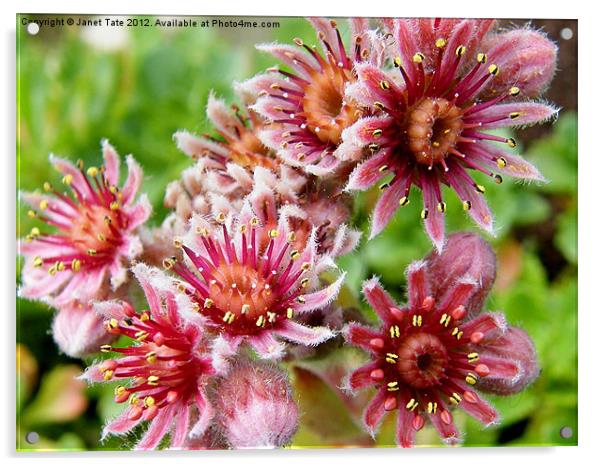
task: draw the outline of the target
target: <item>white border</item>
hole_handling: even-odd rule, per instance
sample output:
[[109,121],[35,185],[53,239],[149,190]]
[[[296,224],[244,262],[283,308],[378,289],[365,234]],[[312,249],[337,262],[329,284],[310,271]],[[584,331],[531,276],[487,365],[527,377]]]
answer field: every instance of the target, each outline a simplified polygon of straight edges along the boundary
[[402,0],[357,2],[346,0],[343,4],[321,0],[298,0],[194,2],[104,0],[93,4],[66,0],[23,0],[13,7],[2,2],[2,87],[2,137],[4,151],[1,155],[3,218],[1,258],[5,264],[1,290],[5,305],[0,312],[5,320],[2,364],[5,371],[2,385],[3,451],[9,463],[32,460],[32,455],[14,454],[14,373],[14,330],[15,177],[15,13],[22,12],[193,14],[296,16],[449,16],[547,18],[579,18],[579,152],[581,156],[579,175],[580,190],[579,248],[581,262],[579,288],[579,340],[580,390],[579,447],[548,448],[438,449],[405,451],[391,450],[365,450],[250,452],[144,453],[45,454],[43,460],[47,465],[62,465],[66,462],[85,460],[90,465],[105,464],[113,458],[133,464],[153,465],[177,462],[181,464],[226,465],[244,463],[248,465],[291,465],[328,462],[345,465],[431,463],[504,465],[540,461],[553,465],[590,464],[600,444],[602,419],[600,354],[601,350],[600,317],[602,310],[597,292],[597,279],[600,272],[600,192],[598,188],[602,171],[602,149],[600,145],[601,100],[601,32],[599,14],[583,2],[519,1],[486,2],[482,1],[450,1],[406,2]]

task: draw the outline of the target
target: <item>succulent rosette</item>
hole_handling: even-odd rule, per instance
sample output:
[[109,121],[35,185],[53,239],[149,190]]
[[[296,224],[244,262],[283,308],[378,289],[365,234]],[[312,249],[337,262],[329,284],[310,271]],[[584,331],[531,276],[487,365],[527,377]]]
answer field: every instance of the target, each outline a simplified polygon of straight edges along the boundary
[[219,372],[227,371],[230,357],[235,356],[241,343],[248,343],[261,358],[279,359],[284,353],[284,344],[275,337],[306,345],[316,345],[333,336],[333,332],[325,327],[307,327],[298,323],[295,317],[324,307],[335,299],[345,276],[344,272],[330,285],[320,288],[319,273],[334,265],[330,256],[319,255],[317,251],[315,227],[305,241],[298,243],[295,230],[291,229],[290,218],[295,214],[287,209],[280,210],[277,225],[263,224],[248,202],[237,216],[221,214],[210,220],[200,216],[193,217],[189,234],[182,240],[176,239],[183,250],[185,262],[167,258],[165,265],[181,277],[181,286],[191,296],[200,314],[206,318],[216,335],[213,347],[213,365]]
[[25,258],[20,295],[29,299],[41,299],[58,308],[76,301],[86,306],[90,300],[106,298],[111,292],[117,290],[128,278],[126,266],[142,252],[142,244],[138,235],[138,229],[148,218],[151,212],[150,202],[143,193],[136,202],[136,196],[142,181],[142,170],[132,156],[127,156],[128,176],[123,186],[119,188],[119,156],[113,147],[104,139],[102,146],[104,164],[99,168],[92,166],[86,169],[80,161],[76,166],[61,158],[51,155],[50,162],[63,176],[61,182],[71,192],[65,193],[48,182],[44,183],[44,194],[37,192],[21,194],[21,199],[32,207],[28,216],[38,219],[53,228],[53,232],[42,231],[35,226],[20,245],[20,252]]
[[397,210],[410,202],[410,192],[412,185],[422,191],[424,207],[421,213],[428,234],[438,249],[442,248],[445,236],[444,215],[446,208],[441,186],[448,186],[456,192],[464,208],[477,224],[489,232],[493,232],[493,216],[483,196],[486,187],[474,181],[471,172],[481,171],[500,184],[503,174],[523,180],[543,181],[543,177],[534,166],[509,150],[518,145],[514,139],[491,133],[494,129],[527,126],[554,118],[558,109],[543,102],[528,100],[540,95],[552,79],[556,65],[556,46],[541,33],[526,28],[500,33],[492,31],[492,20],[461,20],[401,19],[386,22],[395,41],[392,60],[397,70],[393,72],[366,62],[356,65],[358,81],[347,88],[346,97],[372,109],[375,114],[361,119],[342,133],[343,142],[337,153],[340,158],[360,163],[349,177],[347,191],[365,190],[381,182],[382,193],[373,213],[371,237],[376,236],[385,227]]
[[137,264],[133,271],[143,290],[148,304],[148,310],[137,311],[126,301],[108,301],[95,303],[95,311],[102,317],[109,333],[126,337],[128,344],[124,346],[102,345],[101,352],[117,355],[89,367],[82,377],[90,382],[123,382],[115,388],[115,402],[127,405],[122,414],[107,423],[102,436],[127,434],[143,421],[148,421],[146,432],[136,445],[136,449],[155,449],[166,435],[170,434],[170,448],[182,448],[186,443],[203,435],[213,419],[214,411],[205,394],[206,387],[215,372],[211,364],[208,341],[204,333],[202,319],[193,309],[193,304],[188,297],[177,289],[173,280],[162,271],[142,264]]
[[[452,411],[457,407],[487,426],[499,423],[499,414],[478,392],[486,392],[507,395],[521,391],[540,374],[533,342],[523,330],[508,325],[502,313],[481,312],[481,306],[495,276],[495,257],[489,246],[477,235],[460,233],[451,236],[441,255],[433,255],[428,260],[415,262],[408,267],[407,305],[398,305],[374,278],[364,283],[363,294],[381,322],[378,328],[351,323],[344,331],[348,342],[369,352],[371,361],[350,374],[348,385],[353,391],[375,386],[376,394],[364,411],[364,424],[372,435],[378,430],[378,425],[388,411],[397,411],[397,443],[404,447],[414,446],[416,433],[423,428],[428,419],[446,444],[460,443],[461,435],[455,424]],[[442,276],[446,277],[444,286],[439,285]]]

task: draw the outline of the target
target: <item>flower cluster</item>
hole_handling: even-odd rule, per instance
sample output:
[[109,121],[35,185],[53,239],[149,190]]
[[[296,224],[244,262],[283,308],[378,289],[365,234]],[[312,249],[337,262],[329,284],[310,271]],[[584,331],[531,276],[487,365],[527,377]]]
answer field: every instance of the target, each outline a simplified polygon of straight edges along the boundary
[[[465,19],[386,19],[372,25],[367,19],[352,18],[348,42],[337,22],[310,17],[320,47],[293,38],[294,45],[264,44],[257,46],[284,64],[234,86],[241,105],[230,105],[210,92],[206,111],[214,131],[200,136],[181,129],[173,137],[178,148],[195,162],[165,188],[164,205],[171,211],[159,228],[145,225],[152,211],[145,195],[136,196],[142,184],[142,170],[129,155],[127,180],[120,186],[118,154],[107,141],[102,141],[103,165],[87,167],[52,156],[49,161],[62,174],[62,186],[44,183],[43,192],[22,193],[21,199],[32,207],[28,214],[49,227],[34,227],[19,245],[24,261],[20,296],[43,301],[58,310],[51,330],[60,349],[73,358],[101,352],[103,356],[81,376],[89,382],[115,382],[115,402],[126,406],[120,415],[106,424],[102,437],[145,431],[135,444],[137,449],[174,448],[178,449],[280,447],[290,443],[299,425],[300,408],[281,360],[297,361],[310,353],[299,348],[338,349],[323,343],[341,333],[348,343],[367,350],[372,361],[349,374],[348,389],[377,388],[364,413],[365,428],[373,435],[386,412],[398,411],[397,443],[410,447],[428,419],[447,444],[461,440],[452,413],[456,406],[488,426],[499,421],[498,413],[479,393],[513,394],[528,386],[539,374],[535,349],[525,332],[507,324],[502,313],[481,312],[496,274],[495,255],[486,242],[475,234],[461,233],[445,238],[443,185],[455,191],[469,215],[485,230],[493,232],[493,216],[484,199],[485,188],[472,179],[477,170],[501,184],[503,174],[527,180],[544,180],[536,168],[512,151],[517,141],[489,130],[529,125],[555,117],[556,108],[537,100],[555,73],[556,47],[542,33],[526,28],[497,33],[493,21]],[[409,204],[412,185],[423,193],[422,217],[436,249],[425,259],[408,266],[407,305],[397,305],[375,278],[364,282],[363,294],[382,322],[376,328],[358,322],[336,302],[346,276],[337,266],[337,259],[357,248],[361,233],[353,228],[354,193],[379,184],[382,193],[373,210],[370,239],[382,231],[399,208]]]

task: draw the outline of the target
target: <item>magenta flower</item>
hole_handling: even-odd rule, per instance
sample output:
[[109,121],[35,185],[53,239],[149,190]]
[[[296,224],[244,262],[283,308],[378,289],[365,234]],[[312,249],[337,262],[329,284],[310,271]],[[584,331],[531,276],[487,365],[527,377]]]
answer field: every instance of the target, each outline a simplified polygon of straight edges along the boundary
[[115,290],[127,280],[127,271],[124,265],[141,253],[142,246],[136,229],[147,220],[152,209],[145,194],[135,203],[135,197],[142,181],[142,170],[131,156],[127,157],[128,176],[123,187],[119,189],[119,155],[105,139],[102,143],[104,164],[101,168],[91,167],[84,171],[83,163],[79,162],[77,168],[66,160],[50,155],[50,161],[63,176],[62,183],[71,190],[70,194],[64,193],[49,183],[44,184],[45,194],[35,193],[22,193],[21,198],[32,207],[29,216],[40,220],[55,228],[55,233],[42,232],[36,226],[20,245],[20,253],[25,256],[22,280],[21,296],[32,299],[42,299],[59,308],[76,301],[85,305],[92,299],[106,299],[111,290]]
[[[533,343],[523,330],[508,326],[502,313],[479,313],[474,304],[482,301],[482,295],[493,280],[495,258],[488,244],[474,234],[451,235],[441,256],[413,263],[408,269],[408,303],[404,306],[398,306],[374,278],[364,283],[363,294],[382,322],[378,329],[351,323],[343,332],[349,342],[370,352],[371,361],[350,374],[349,387],[353,390],[374,386],[378,391],[365,410],[364,421],[369,432],[373,434],[387,411],[398,411],[396,442],[401,446],[413,446],[416,432],[422,429],[428,418],[446,444],[460,442],[460,434],[455,425],[452,410],[457,407],[487,426],[499,422],[498,412],[476,392],[478,391],[507,395],[521,391],[539,375]],[[447,278],[445,287],[438,286],[438,279],[446,268],[451,273],[462,270],[466,273]],[[464,249],[473,253],[473,265],[468,265]]]
[[274,150],[290,166],[305,168],[307,172],[316,175],[331,175],[340,167],[342,159],[337,154],[343,130],[357,121],[362,115],[362,110],[354,100],[346,98],[345,93],[348,84],[356,81],[355,66],[359,63],[368,62],[378,66],[384,55],[384,43],[374,31],[368,31],[368,19],[353,18],[350,23],[352,39],[350,48],[346,48],[336,23],[322,18],[310,18],[322,47],[322,53],[298,39],[293,40],[300,49],[291,46],[276,44],[264,44],[256,46],[260,50],[269,52],[292,69],[292,73],[274,68],[269,74],[256,77],[244,84],[262,95],[252,108],[273,123],[259,134],[264,144]]
[[299,412],[285,371],[272,364],[258,361],[253,362],[244,360],[235,364],[227,376],[217,382],[213,397],[217,413],[217,425],[232,448],[275,448],[282,447],[290,442],[297,429],[299,420]]
[[105,324],[109,332],[129,339],[129,345],[117,347],[106,345],[101,346],[101,352],[119,354],[116,358],[105,360],[88,368],[82,377],[91,382],[123,381],[115,390],[115,402],[127,404],[127,408],[118,417],[107,424],[103,431],[103,438],[110,434],[122,435],[130,431],[142,421],[149,421],[148,429],[137,445],[137,449],[155,449],[167,434],[171,432],[171,448],[182,448],[188,441],[202,436],[213,418],[213,410],[205,396],[205,388],[214,372],[207,352],[208,343],[202,332],[202,319],[193,309],[192,303],[184,293],[178,292],[172,280],[161,271],[138,263],[133,271],[145,294],[150,309],[137,313],[127,302],[109,301],[95,304],[95,310],[106,319]]
[[324,307],[335,298],[346,274],[343,274],[331,285],[319,290],[318,273],[333,263],[330,257],[317,255],[315,228],[302,247],[296,246],[296,232],[290,228],[289,215],[282,211],[275,226],[263,225],[247,203],[238,217],[218,215],[213,223],[200,216],[192,217],[190,234],[181,245],[186,258],[186,265],[168,258],[166,262],[184,281],[182,285],[196,302],[199,312],[208,319],[208,327],[212,327],[217,335],[213,348],[213,365],[221,372],[227,371],[227,358],[235,354],[241,343],[248,342],[262,358],[280,358],[283,354],[284,346],[275,336],[306,345],[315,345],[333,336],[331,331],[324,327],[309,328],[296,322],[294,317]]
[[543,180],[542,175],[530,163],[503,148],[516,146],[515,140],[486,132],[498,128],[527,126],[556,116],[557,110],[550,105],[522,99],[539,95],[550,81],[555,70],[556,46],[539,32],[523,29],[500,34],[487,32],[493,22],[482,20],[396,20],[390,25],[396,44],[394,62],[398,75],[390,74],[369,63],[357,64],[358,83],[347,88],[347,96],[375,110],[375,115],[361,119],[343,133],[343,144],[339,147],[338,156],[361,163],[350,176],[347,189],[351,191],[368,189],[386,177],[382,194],[374,210],[371,237],[377,235],[388,223],[398,208],[409,204],[411,185],[423,191],[424,208],[421,213],[427,232],[440,251],[444,241],[444,214],[446,207],[440,185],[448,185],[457,193],[469,215],[483,228],[490,232],[493,228],[493,217],[482,195],[486,188],[476,183],[470,175],[471,170],[481,171],[501,184],[503,175],[529,180]]

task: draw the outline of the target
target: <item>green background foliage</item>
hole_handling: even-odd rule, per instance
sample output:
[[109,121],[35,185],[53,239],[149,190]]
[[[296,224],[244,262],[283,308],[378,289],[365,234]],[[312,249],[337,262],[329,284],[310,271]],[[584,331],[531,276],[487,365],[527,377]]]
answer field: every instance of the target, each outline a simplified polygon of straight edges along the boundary
[[[254,50],[253,43],[275,41],[289,43],[294,36],[315,44],[312,29],[302,18],[271,18],[279,22],[279,28],[251,29],[162,29],[153,27],[127,29],[125,45],[108,51],[83,39],[82,28],[43,28],[37,36],[28,36],[18,20],[18,106],[17,173],[19,190],[39,190],[44,181],[58,179],[47,161],[49,152],[95,164],[100,156],[100,140],[107,137],[122,155],[133,153],[145,169],[144,189],[154,205],[153,225],[161,222],[166,212],[162,205],[163,189],[191,162],[175,148],[171,134],[183,128],[199,133],[211,131],[203,110],[210,90],[234,103],[231,81],[245,79],[274,64],[275,60]],[[510,398],[495,397],[493,401],[502,414],[502,424],[485,430],[473,420],[457,415],[465,436],[465,445],[575,445],[577,437],[577,114],[565,110],[558,121],[535,138],[513,135],[521,144],[516,150],[539,167],[550,183],[522,185],[508,179],[499,187],[486,178],[487,198],[496,216],[496,237],[489,238],[498,254],[499,268],[497,282],[486,308],[505,311],[511,324],[525,328],[535,341],[542,368],[541,376],[527,391]],[[62,450],[130,448],[136,436],[99,443],[99,434],[104,420],[115,415],[121,407],[113,403],[111,385],[87,388],[73,380],[86,364],[60,354],[49,333],[53,312],[46,305],[18,299],[17,443],[21,450],[58,449]],[[359,292],[362,281],[376,273],[396,298],[403,298],[405,266],[428,253],[431,246],[419,223],[419,193],[413,193],[414,202],[400,211],[382,234],[368,244],[364,238],[359,249],[338,262],[348,273],[344,295],[372,319],[371,311],[361,301]],[[295,378],[304,416],[293,446],[363,445],[367,440],[335,394],[323,383],[295,369]],[[447,231],[476,230],[451,192],[447,192]],[[378,193],[370,192],[358,196],[353,220],[356,227],[368,233],[369,213]],[[379,446],[392,446],[394,423],[388,419],[376,441]],[[23,237],[35,223],[26,217],[26,208],[19,206],[17,237]],[[419,444],[440,445],[431,428],[418,435]],[[24,442],[25,433],[34,430],[40,434],[41,440],[33,446]],[[566,425],[575,432],[571,439],[561,439],[560,429]],[[346,22],[340,21],[342,31],[348,33]]]

